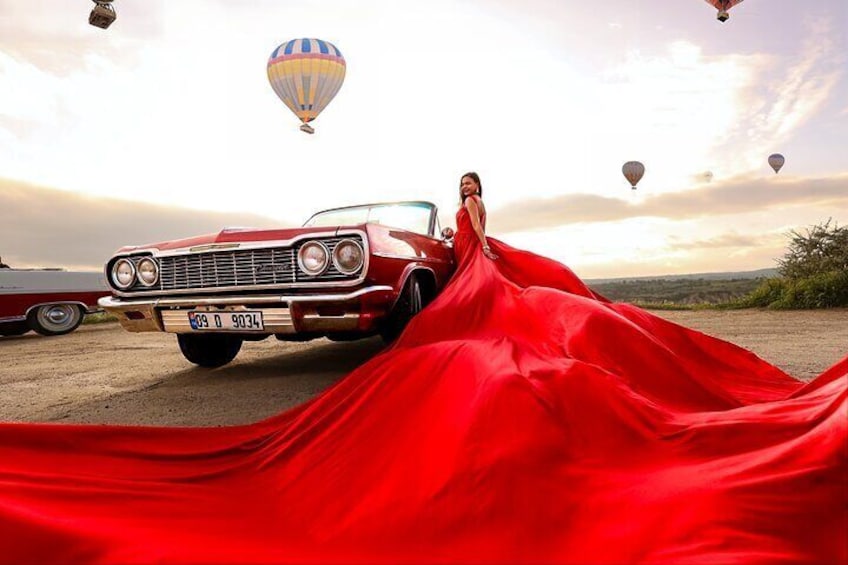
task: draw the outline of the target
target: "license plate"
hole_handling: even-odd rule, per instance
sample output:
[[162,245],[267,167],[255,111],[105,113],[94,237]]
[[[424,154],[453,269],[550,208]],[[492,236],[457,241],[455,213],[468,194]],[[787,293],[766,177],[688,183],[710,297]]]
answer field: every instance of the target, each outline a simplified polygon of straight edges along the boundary
[[264,326],[262,312],[256,311],[220,312],[190,311],[188,315],[190,325],[193,330],[204,331],[228,330],[245,331],[256,331],[263,330]]

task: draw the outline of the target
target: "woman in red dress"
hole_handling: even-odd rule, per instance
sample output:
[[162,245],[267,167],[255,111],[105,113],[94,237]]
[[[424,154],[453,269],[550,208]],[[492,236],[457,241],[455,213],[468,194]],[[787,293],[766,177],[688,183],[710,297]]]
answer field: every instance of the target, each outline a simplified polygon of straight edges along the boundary
[[455,251],[458,265],[461,267],[471,263],[478,249],[482,249],[482,255],[496,261],[499,256],[492,248],[501,253],[505,253],[505,261],[498,266],[498,270],[506,280],[522,286],[545,286],[559,289],[575,294],[607,301],[589,289],[570,269],[559,263],[549,259],[510,247],[494,239],[490,242],[485,235],[486,211],[482,198],[482,184],[476,172],[468,172],[461,177],[460,188],[461,205],[456,215],[457,231],[455,238]]
[[[485,206],[482,200],[482,186],[478,175],[474,172],[468,172],[461,178],[460,187],[460,195],[462,206],[457,215],[457,224],[460,228],[457,236],[463,239],[472,236],[476,236],[481,244],[483,254],[493,260],[497,259],[497,255],[493,253],[486,240],[485,233],[485,221],[486,217]],[[469,246],[466,242],[461,247],[463,251]]]
[[596,295],[564,265],[486,237],[480,180],[471,174],[462,177],[464,204],[457,214],[457,272],[441,294],[414,319],[395,343],[307,404],[253,425],[209,429],[13,424],[0,424],[0,561],[5,562],[591,563],[831,563],[848,561],[846,501],[848,357],[805,385],[746,350]]

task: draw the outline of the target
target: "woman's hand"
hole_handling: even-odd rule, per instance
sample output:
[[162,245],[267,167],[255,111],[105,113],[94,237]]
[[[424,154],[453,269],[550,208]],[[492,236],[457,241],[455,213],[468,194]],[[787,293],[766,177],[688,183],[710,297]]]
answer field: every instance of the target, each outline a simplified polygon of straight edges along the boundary
[[490,250],[489,246],[483,246],[483,254],[487,257],[492,260],[494,260],[498,259],[498,256]]

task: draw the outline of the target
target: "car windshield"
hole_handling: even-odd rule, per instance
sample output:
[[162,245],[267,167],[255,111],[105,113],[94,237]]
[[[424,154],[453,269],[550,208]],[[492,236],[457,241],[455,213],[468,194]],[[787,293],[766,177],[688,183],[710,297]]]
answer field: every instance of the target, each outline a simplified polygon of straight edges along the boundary
[[303,227],[322,227],[368,223],[384,225],[403,229],[417,233],[429,235],[431,213],[433,208],[431,204],[423,202],[403,202],[351,207],[325,211],[317,214],[308,220]]

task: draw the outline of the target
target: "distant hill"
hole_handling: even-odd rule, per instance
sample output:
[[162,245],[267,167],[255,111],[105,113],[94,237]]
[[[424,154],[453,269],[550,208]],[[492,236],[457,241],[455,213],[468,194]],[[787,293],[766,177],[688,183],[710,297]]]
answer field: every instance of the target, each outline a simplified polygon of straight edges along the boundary
[[590,285],[616,282],[631,281],[670,280],[730,280],[766,278],[778,276],[778,270],[775,268],[765,268],[751,271],[720,272],[666,275],[661,275],[630,277],[607,278],[585,279],[583,281]]
[[761,269],[752,271],[709,273],[621,278],[589,279],[585,281],[592,289],[612,300],[637,304],[661,306],[712,304],[729,304],[747,295],[760,285],[762,279],[777,276],[777,269]]

